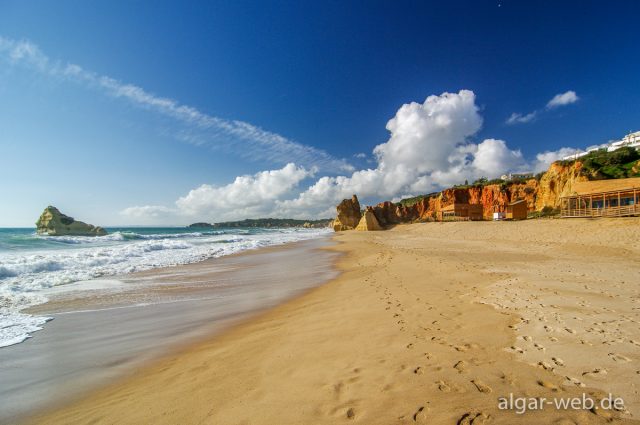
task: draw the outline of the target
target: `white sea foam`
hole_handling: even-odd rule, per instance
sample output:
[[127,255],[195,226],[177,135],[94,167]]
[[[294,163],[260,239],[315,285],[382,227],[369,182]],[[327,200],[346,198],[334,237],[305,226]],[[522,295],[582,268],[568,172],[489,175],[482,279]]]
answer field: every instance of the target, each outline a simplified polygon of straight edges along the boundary
[[250,249],[313,238],[325,233],[326,229],[294,229],[251,232],[239,229],[230,234],[221,231],[194,233],[144,234],[122,231],[100,238],[82,237],[55,237],[54,242],[62,247],[32,250],[0,251],[0,348],[24,341],[33,332],[39,330],[49,318],[32,316],[20,312],[25,308],[46,302],[45,292],[55,287],[57,292],[67,284],[101,277],[125,274],[154,268],[198,262],[205,259],[227,255]]

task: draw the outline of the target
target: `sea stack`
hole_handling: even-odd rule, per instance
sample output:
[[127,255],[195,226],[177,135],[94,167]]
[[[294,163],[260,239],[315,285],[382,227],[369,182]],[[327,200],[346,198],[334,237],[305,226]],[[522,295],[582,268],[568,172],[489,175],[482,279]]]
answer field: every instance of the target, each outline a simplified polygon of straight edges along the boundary
[[333,227],[334,231],[353,230],[358,224],[361,218],[360,204],[356,195],[354,194],[351,199],[345,199],[336,207],[337,215],[333,223]]
[[378,221],[375,215],[372,207],[368,206],[366,209],[355,230],[360,231],[376,231],[383,230]]
[[103,236],[108,233],[102,227],[96,226],[79,221],[60,212],[56,207],[48,206],[43,212],[36,223],[38,234],[45,234],[51,236],[61,236],[65,235],[80,236]]

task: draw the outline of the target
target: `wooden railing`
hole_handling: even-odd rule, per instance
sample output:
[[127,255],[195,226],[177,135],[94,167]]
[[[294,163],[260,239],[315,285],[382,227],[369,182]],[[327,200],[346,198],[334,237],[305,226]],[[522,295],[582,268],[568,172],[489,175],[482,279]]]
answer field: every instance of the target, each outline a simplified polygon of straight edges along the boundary
[[640,208],[636,205],[631,205],[627,206],[612,207],[600,208],[561,208],[561,217],[616,217],[640,215]]

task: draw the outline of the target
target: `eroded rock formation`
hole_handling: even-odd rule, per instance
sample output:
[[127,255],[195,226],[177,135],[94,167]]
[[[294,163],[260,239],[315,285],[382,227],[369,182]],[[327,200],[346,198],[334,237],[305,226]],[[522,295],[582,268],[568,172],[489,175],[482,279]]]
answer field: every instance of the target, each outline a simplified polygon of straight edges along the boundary
[[[436,194],[425,197],[410,205],[401,205],[388,201],[380,203],[371,209],[381,227],[402,223],[434,221],[442,209],[455,203],[481,204],[483,208],[483,217],[488,220],[492,218],[494,212],[505,212],[508,204],[518,200],[525,200],[529,211],[540,211],[545,207],[558,208],[561,197],[571,194],[575,183],[589,180],[582,170],[582,164],[579,160],[568,165],[561,162],[553,163],[540,179],[532,178],[522,182],[507,182],[500,184],[494,184],[452,188],[446,189]],[[347,230],[354,227],[353,199],[357,202],[355,195],[352,200],[343,200],[338,207],[338,217],[334,222],[334,230]]]
[[333,229],[336,231],[351,230],[357,227],[361,217],[360,204],[356,195],[353,195],[351,199],[344,199],[337,207],[337,216],[333,223]]
[[36,223],[38,234],[46,234],[50,236],[61,236],[65,235],[82,236],[103,236],[108,233],[101,227],[88,224],[77,220],[62,213],[56,208],[52,206],[48,206],[40,216]]
[[482,186],[475,186],[464,188],[450,188],[429,197],[424,198],[410,206],[402,206],[387,202],[378,204],[374,209],[379,220],[384,225],[398,223],[404,223],[416,221],[433,221],[442,209],[455,203],[481,204],[483,208],[483,217],[490,220],[494,212],[504,212],[508,203],[521,199],[525,199],[530,210],[534,209],[536,196],[538,188],[538,183],[536,179],[531,179],[524,183],[517,183],[506,185],[495,184]]
[[367,207],[358,224],[354,230],[361,231],[374,231],[383,230],[378,221],[372,207]]
[[568,195],[574,192],[572,188],[574,183],[588,180],[588,178],[582,171],[583,164],[579,161],[575,161],[573,164],[565,165],[560,162],[553,163],[540,179],[538,196],[535,203],[535,210],[541,210],[546,206],[555,208],[559,206],[560,201],[560,197]]

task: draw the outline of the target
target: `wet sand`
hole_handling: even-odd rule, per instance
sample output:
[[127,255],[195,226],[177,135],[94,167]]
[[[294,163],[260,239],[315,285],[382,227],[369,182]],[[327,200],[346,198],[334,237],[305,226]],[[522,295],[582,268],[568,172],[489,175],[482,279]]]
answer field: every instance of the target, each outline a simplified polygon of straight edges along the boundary
[[[571,424],[638,423],[640,374],[640,256],[640,224],[637,219],[518,221],[514,222],[433,223],[399,226],[387,232],[345,232],[334,237],[340,244],[333,249],[346,254],[337,262],[343,274],[330,282],[205,341],[196,343],[83,398],[31,419],[33,423],[276,424],[325,424],[348,423],[377,424]],[[511,396],[550,401],[585,397],[599,403],[610,393],[624,400],[624,407],[613,409],[556,409],[550,404],[518,414],[515,409],[501,409],[498,398]]]
[[159,269],[109,279],[81,282],[49,294],[50,302],[30,311],[55,318],[26,342],[0,350],[0,423],[14,423],[20,416],[51,405],[71,400],[86,391],[129,373],[174,348],[214,334],[249,315],[275,305],[337,275],[333,266],[335,254],[319,249],[329,244],[327,239],[294,243],[284,246],[266,248],[184,266]]

